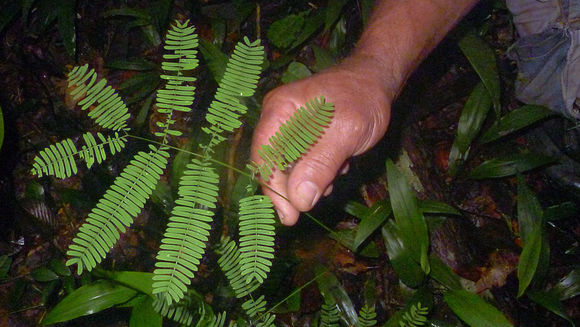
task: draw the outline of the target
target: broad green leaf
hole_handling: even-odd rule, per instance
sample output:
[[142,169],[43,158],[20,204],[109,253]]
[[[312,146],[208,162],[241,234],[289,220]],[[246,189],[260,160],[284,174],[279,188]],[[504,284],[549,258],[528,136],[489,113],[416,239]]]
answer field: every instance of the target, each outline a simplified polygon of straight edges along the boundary
[[578,295],[580,295],[580,268],[576,268],[567,275],[560,280],[560,281],[549,291],[558,297],[558,299],[563,301],[569,299]]
[[542,246],[542,237],[540,233],[532,235],[524,245],[522,252],[520,256],[517,271],[517,275],[519,282],[518,297],[522,296],[531,282],[536,272],[540,258]]
[[557,295],[552,292],[548,292],[536,290],[531,290],[526,293],[529,298],[534,302],[542,306],[548,310],[566,320],[573,326],[575,325],[571,318],[568,316],[564,307]]
[[569,201],[557,205],[551,206],[546,208],[544,212],[544,217],[545,221],[556,221],[566,219],[572,217],[579,212],[580,207],[574,202]]
[[285,84],[291,83],[291,82],[305,78],[312,74],[308,68],[303,64],[299,62],[293,61],[289,65],[286,71],[282,74],[281,81]]
[[358,226],[353,245],[354,249],[358,249],[362,243],[366,241],[386,220],[391,214],[392,210],[390,204],[388,200],[378,202],[370,208],[370,212],[363,218],[361,220]]
[[2,109],[0,106],[0,151],[2,148],[4,137],[5,132],[4,129],[4,122]]
[[56,280],[60,277],[57,274],[48,268],[44,266],[42,266],[32,271],[30,275],[35,281],[42,282],[47,282],[55,280]]
[[332,66],[335,62],[335,61],[331,54],[325,49],[317,45],[313,44],[311,47],[314,53],[315,63],[312,67],[313,72],[318,72]]
[[543,106],[531,105],[525,105],[508,113],[500,119],[482,135],[480,142],[483,144],[493,141],[514,132],[527,127],[549,116],[554,114],[554,112]]
[[71,58],[75,58],[76,54],[76,30],[75,23],[76,13],[75,9],[76,5],[76,0],[62,0],[55,2],[57,13],[57,20],[58,30],[61,37],[66,50],[68,54]]
[[[343,230],[335,231],[328,236],[333,239],[353,252],[357,252],[357,249],[354,248],[354,239],[356,235],[356,229],[352,229],[348,230]],[[363,247],[363,248],[358,250],[358,254],[365,257],[378,258],[380,254],[380,251],[374,242],[370,242]]]
[[462,215],[459,211],[453,207],[443,202],[435,200],[418,200],[419,210],[424,214],[437,214]]
[[140,300],[133,308],[130,319],[129,323],[129,327],[161,327],[163,320],[162,316],[153,309],[153,299],[151,296],[147,296],[143,295],[145,296],[140,296]]
[[324,266],[319,265],[315,267],[316,276],[322,274],[319,278],[316,279],[320,292],[327,303],[331,303],[333,302],[337,304],[340,311],[343,317],[348,323],[350,325],[356,325],[358,318],[357,312],[349,296],[337,278]]
[[524,244],[529,241],[537,234],[541,234],[543,227],[543,214],[540,202],[529,187],[526,184],[522,176],[518,175],[517,179],[518,183],[518,193],[517,204],[518,218],[519,234],[521,239]]
[[215,81],[219,83],[225,72],[225,70],[228,60],[228,56],[213,44],[203,39],[200,39],[199,48],[202,55]]
[[387,254],[389,256],[390,262],[401,281],[411,287],[417,287],[421,285],[424,279],[425,274],[421,267],[414,258],[412,251],[405,244],[400,234],[400,230],[394,221],[390,220],[382,227],[382,234]]
[[344,47],[346,40],[346,21],[344,17],[341,17],[335,26],[331,33],[329,42],[328,47],[329,52],[335,57],[341,56],[344,52]]
[[502,327],[513,326],[501,312],[496,308],[488,303],[478,296],[467,291],[463,290],[453,290],[444,294],[444,300],[453,311],[460,318],[470,326],[475,327]]
[[55,259],[52,259],[49,264],[49,268],[58,275],[62,277],[69,276],[73,275],[72,274],[69,268],[65,265],[64,261]]
[[60,322],[68,321],[79,317],[96,313],[111,307],[117,305],[127,302],[137,294],[136,290],[113,282],[102,280],[90,284],[82,286],[67,296],[52,309],[45,317],[42,322],[43,325],[49,325]]
[[540,203],[533,193],[525,183],[522,176],[518,174],[518,201],[517,205],[518,211],[518,225],[523,248],[519,260],[517,273],[519,284],[518,297],[522,296],[533,279],[540,262],[547,259],[541,260],[542,250],[544,240],[543,233],[543,214]]
[[291,50],[299,46],[304,43],[307,39],[311,38],[319,28],[323,26],[324,22],[324,18],[325,10],[317,10],[312,12],[307,16],[305,18],[304,24],[299,34],[294,42],[291,46],[289,50]]
[[363,219],[364,218],[370,213],[371,209],[368,207],[358,202],[352,201],[348,201],[344,208],[345,212],[359,219]]
[[495,109],[496,117],[500,117],[500,111],[501,107],[500,100],[500,81],[497,68],[494,50],[473,32],[468,32],[459,40],[458,44],[461,50],[479,76],[482,82],[487,90]]
[[134,58],[136,59],[124,60],[115,60],[108,62],[106,66],[109,68],[123,70],[143,71],[147,71],[155,69],[156,65],[152,62],[142,58]]
[[115,271],[97,270],[95,273],[96,276],[103,277],[132,288],[140,292],[148,295],[153,296],[153,290],[152,286],[153,282],[153,273],[149,273],[133,271]]
[[435,255],[431,254],[429,258],[430,260],[430,265],[431,269],[430,276],[439,283],[444,286],[450,290],[458,290],[462,289],[462,286],[457,275],[452,271],[450,267],[445,264],[442,260]]
[[491,105],[491,98],[483,83],[479,83],[473,90],[465,104],[460,116],[457,128],[457,134],[452,145],[449,156],[449,172],[452,176],[456,174],[458,166],[467,159],[468,154],[472,141],[479,132],[486,118]]
[[397,225],[406,248],[410,250],[414,259],[418,262],[425,273],[429,274],[429,265],[428,256],[429,240],[427,226],[423,215],[419,209],[416,198],[408,182],[391,160],[387,160],[386,165],[388,185],[391,205],[395,219]]
[[307,11],[296,14],[292,14],[285,17],[272,23],[268,29],[267,34],[268,39],[272,42],[273,45],[281,49],[290,48],[297,40],[305,24],[305,16],[309,13]]
[[4,255],[0,256],[0,280],[5,279],[10,269],[11,263],[12,263],[12,259],[8,256],[7,255]]
[[114,9],[106,11],[102,16],[106,18],[118,16],[126,16],[146,21],[152,21],[151,15],[145,10],[141,9],[131,8],[121,8],[119,9]]
[[509,155],[504,157],[491,159],[484,162],[469,173],[468,177],[472,179],[477,179],[498,178],[515,175],[521,173],[541,167],[555,162],[556,160],[552,157],[534,153],[521,153],[519,154]]
[[375,0],[362,0],[360,1],[361,7],[361,14],[362,18],[363,26],[366,26],[371,14],[372,10],[373,9],[375,4]]
[[342,10],[344,6],[348,1],[349,0],[335,0],[333,1],[329,1],[326,9],[325,20],[325,25],[324,30],[325,32],[329,30],[332,25],[337,21],[341,14]]

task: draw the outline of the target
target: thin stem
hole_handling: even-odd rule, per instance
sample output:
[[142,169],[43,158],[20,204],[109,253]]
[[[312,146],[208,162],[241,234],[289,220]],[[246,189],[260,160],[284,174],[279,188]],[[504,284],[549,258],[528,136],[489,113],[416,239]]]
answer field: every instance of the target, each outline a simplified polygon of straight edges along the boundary
[[327,273],[328,273],[328,271],[324,271],[316,276],[312,279],[298,288],[296,289],[285,298],[276,304],[271,308],[267,311],[268,313],[273,311],[274,310],[283,303],[285,302],[297,293],[301,291],[303,289],[308,286],[319,278],[323,275]]

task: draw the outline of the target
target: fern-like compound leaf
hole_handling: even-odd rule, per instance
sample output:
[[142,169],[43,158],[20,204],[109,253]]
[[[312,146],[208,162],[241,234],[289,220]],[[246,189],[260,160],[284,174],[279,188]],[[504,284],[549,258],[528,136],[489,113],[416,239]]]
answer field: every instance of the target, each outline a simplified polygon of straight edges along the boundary
[[256,321],[255,325],[258,327],[269,327],[274,326],[275,315],[265,312],[267,303],[264,298],[264,294],[255,300],[251,298],[242,304],[242,308],[246,313],[252,320]]
[[274,256],[275,219],[273,205],[269,197],[262,195],[254,195],[240,199],[239,212],[240,256],[240,266],[241,274],[246,277],[246,284],[250,284],[252,280],[257,280],[261,285],[267,277],[267,274],[270,270]]
[[400,327],[417,327],[425,325],[427,321],[427,316],[429,312],[429,307],[422,307],[420,302],[417,302],[417,304],[410,307],[409,310],[404,313],[399,323]]
[[94,69],[88,69],[88,64],[81,66],[76,66],[68,75],[68,87],[71,89],[70,94],[74,100],[82,99],[78,104],[82,110],[90,109],[88,116],[94,120],[100,126],[106,129],[110,129],[115,131],[128,130],[127,123],[130,115],[125,104],[119,96],[111,86],[107,86],[107,82],[104,78],[99,80]]
[[153,148],[151,152],[139,152],[131,162],[115,180],[114,184],[110,187],[91,212],[74,239],[67,252],[71,258],[67,261],[67,265],[77,265],[77,273],[81,274],[84,269],[91,270],[100,262],[119,239],[121,233],[125,232],[142,209],[146,201],[150,196],[167,165],[167,160],[169,153],[162,149]]
[[125,147],[126,141],[126,136],[120,136],[116,132],[114,137],[110,136],[105,137],[102,133],[95,133],[100,142],[99,144],[91,132],[86,132],[82,137],[85,143],[79,151],[71,139],[66,139],[50,146],[40,151],[34,159],[33,167],[31,173],[39,177],[46,175],[61,178],[67,178],[79,172],[74,158],[78,156],[86,162],[87,168],[91,168],[95,161],[100,164],[107,158],[107,151],[105,150],[107,147],[112,156]]
[[356,327],[369,327],[376,326],[377,322],[376,317],[376,313],[374,307],[370,307],[366,305],[359,311],[358,324],[357,322]]
[[173,210],[158,253],[153,286],[153,292],[162,294],[168,303],[179,301],[187,290],[202,258],[208,238],[214,213],[212,209],[216,207],[218,192],[219,177],[210,163],[193,159],[185,171],[180,181],[180,186],[178,191],[179,197]]
[[218,250],[221,255],[218,260],[218,264],[228,280],[230,285],[232,288],[236,297],[241,298],[248,295],[259,287],[261,285],[255,280],[253,280],[248,284],[244,275],[242,275],[240,264],[240,252],[236,243],[228,237],[224,237],[221,242],[220,247]]
[[339,327],[340,313],[336,303],[332,302],[333,303],[326,303],[326,302],[322,305],[321,312],[320,323],[320,327]]
[[259,40],[251,42],[246,36],[242,42],[238,42],[231,57],[227,63],[224,75],[220,81],[214,100],[211,104],[206,115],[206,119],[212,126],[202,129],[208,134],[221,136],[221,138],[216,138],[213,142],[222,142],[225,138],[222,132],[227,131],[231,132],[236,128],[241,126],[240,116],[246,113],[247,107],[240,102],[240,98],[252,96],[255,91],[261,71],[264,55],[264,49]]
[[305,107],[300,107],[290,119],[285,122],[274,135],[269,140],[269,144],[263,145],[256,151],[265,163],[260,165],[254,162],[247,167],[255,174],[259,174],[264,180],[268,181],[273,171],[276,167],[280,170],[284,170],[288,165],[301,157],[316,141],[322,134],[324,130],[330,123],[334,111],[334,107],[332,103],[326,103],[323,96],[306,102]]
[[183,23],[176,21],[167,32],[164,49],[169,52],[163,55],[162,70],[163,68],[164,74],[160,76],[167,81],[163,89],[157,91],[156,103],[157,111],[162,114],[166,114],[166,121],[156,123],[161,128],[160,132],[155,133],[156,136],[163,138],[163,143],[166,143],[166,135],[180,136],[182,132],[171,129],[171,125],[176,122],[172,117],[173,111],[189,112],[194,101],[195,87],[190,84],[197,79],[187,74],[198,66],[197,53],[198,37],[193,26],[189,26],[189,20]]
[[198,293],[193,290],[188,290],[183,299],[178,302],[172,304],[168,304],[164,297],[160,295],[155,296],[153,303],[153,309],[164,317],[172,320],[184,326],[190,326],[195,322],[196,326],[222,327],[225,322],[225,313],[215,316],[210,305],[205,302],[201,294]]

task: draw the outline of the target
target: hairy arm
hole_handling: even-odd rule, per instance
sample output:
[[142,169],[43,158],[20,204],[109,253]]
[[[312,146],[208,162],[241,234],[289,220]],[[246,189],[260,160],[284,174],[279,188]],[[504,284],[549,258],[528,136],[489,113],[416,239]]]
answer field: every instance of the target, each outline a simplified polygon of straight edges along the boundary
[[268,183],[269,187],[288,199],[284,199],[268,188],[264,188],[264,193],[271,197],[283,224],[292,225],[296,223],[300,212],[310,210],[322,195],[328,195],[332,190],[332,182],[337,174],[346,172],[349,158],[364,152],[376,144],[385,133],[389,122],[391,104],[414,69],[475,4],[477,0],[378,0],[370,20],[353,53],[339,64],[306,79],[276,88],[265,97],[260,120],[254,134],[252,146],[252,159],[260,163],[256,150],[259,146],[268,142],[268,138],[274,134],[282,123],[293,114],[294,110],[311,98],[323,95],[330,102],[335,103],[335,117],[323,136],[313,148],[297,162],[291,170],[283,172],[276,171]]

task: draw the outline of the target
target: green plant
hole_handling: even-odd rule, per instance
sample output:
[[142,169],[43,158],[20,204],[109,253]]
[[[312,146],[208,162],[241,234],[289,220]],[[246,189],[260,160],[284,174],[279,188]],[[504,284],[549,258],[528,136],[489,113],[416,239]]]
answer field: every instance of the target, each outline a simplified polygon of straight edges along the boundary
[[[201,153],[195,155],[183,172],[179,185],[178,194],[159,251],[149,296],[156,296],[152,304],[156,311],[179,322],[189,324],[195,319],[210,326],[224,324],[225,314],[215,315],[209,311],[197,295],[188,288],[202,258],[208,241],[219,190],[219,177],[214,156],[215,148],[227,139],[229,133],[242,125],[240,118],[247,110],[241,99],[252,95],[257,85],[264,55],[259,41],[251,42],[246,37],[243,42],[238,43],[226,66],[214,99],[205,115],[209,126],[202,128],[209,141],[200,145]],[[77,274],[92,270],[100,263],[140,212],[162,176],[169,162],[172,137],[182,134],[173,128],[175,111],[189,112],[194,99],[194,78],[190,73],[197,65],[197,35],[188,23],[176,22],[167,33],[161,79],[166,81],[164,88],[157,91],[156,108],[165,119],[157,124],[156,141],[150,141],[149,152],[139,152],[117,178],[89,215],[69,247],[67,265],[77,265]],[[69,138],[43,149],[35,159],[31,173],[41,178],[46,175],[64,179],[78,172],[76,161],[81,160],[90,168],[122,150],[131,136],[127,122],[129,116],[127,107],[112,88],[86,65],[72,69],[68,76],[70,94],[100,129],[110,134],[87,132],[83,134],[84,144],[80,149]],[[253,291],[266,280],[274,254],[274,213],[269,197],[254,194],[249,186],[247,196],[239,201],[239,246],[231,240],[225,238],[219,263],[237,296],[241,298]],[[249,167],[252,173],[267,179],[275,164],[280,170],[299,158],[318,137],[332,116],[332,105],[319,98],[309,102],[281,127],[279,135],[260,149],[264,164],[252,163]],[[242,306],[250,319],[264,326],[271,326],[275,316],[265,311],[266,303],[263,296],[255,300],[251,297]],[[45,323],[63,321],[56,308]],[[134,297],[135,291],[125,296]]]

